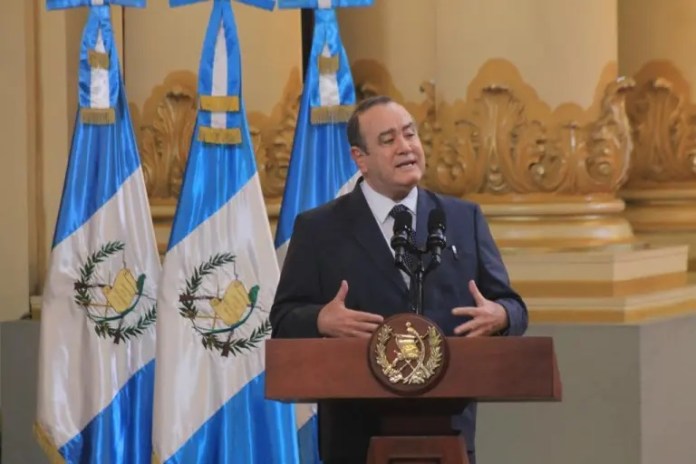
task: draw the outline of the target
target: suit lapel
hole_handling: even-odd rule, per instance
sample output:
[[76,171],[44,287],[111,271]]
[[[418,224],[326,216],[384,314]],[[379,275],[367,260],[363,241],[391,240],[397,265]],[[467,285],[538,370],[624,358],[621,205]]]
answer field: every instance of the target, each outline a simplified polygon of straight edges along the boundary
[[389,246],[386,242],[378,225],[366,201],[359,182],[352,192],[348,194],[347,203],[348,207],[347,226],[357,241],[365,251],[368,258],[372,260],[378,269],[385,274],[388,278],[400,291],[407,292],[407,288],[400,272],[394,264],[394,259]]

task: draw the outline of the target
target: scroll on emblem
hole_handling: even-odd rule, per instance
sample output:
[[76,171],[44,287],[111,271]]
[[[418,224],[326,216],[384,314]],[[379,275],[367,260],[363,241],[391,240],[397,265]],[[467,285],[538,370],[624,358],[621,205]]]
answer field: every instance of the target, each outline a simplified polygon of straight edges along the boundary
[[374,376],[386,387],[398,394],[413,395],[422,393],[432,388],[439,382],[447,367],[448,361],[447,342],[440,328],[427,318],[415,314],[405,313],[390,317],[373,333],[368,348],[369,363]]

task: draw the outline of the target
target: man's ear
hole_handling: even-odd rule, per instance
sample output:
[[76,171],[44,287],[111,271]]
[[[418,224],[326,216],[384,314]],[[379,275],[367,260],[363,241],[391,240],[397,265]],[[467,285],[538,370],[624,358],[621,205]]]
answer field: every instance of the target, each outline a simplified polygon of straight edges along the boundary
[[366,155],[361,149],[355,146],[351,146],[351,157],[356,164],[358,168],[363,175],[365,174],[367,169],[365,157]]

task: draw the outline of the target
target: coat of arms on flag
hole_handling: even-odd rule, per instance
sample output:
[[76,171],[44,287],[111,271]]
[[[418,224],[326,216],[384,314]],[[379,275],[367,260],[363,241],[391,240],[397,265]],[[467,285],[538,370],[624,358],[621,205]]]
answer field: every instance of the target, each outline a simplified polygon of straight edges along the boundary
[[[127,265],[125,255],[126,244],[122,241],[112,241],[99,246],[98,250],[91,252],[79,270],[79,277],[74,283],[74,300],[84,311],[85,315],[94,325],[94,330],[98,336],[111,339],[117,344],[122,341],[141,336],[148,327],[155,323],[156,315],[156,305],[154,296],[144,295],[144,288],[147,277],[145,273],[134,275],[134,271]],[[112,275],[115,277],[101,280],[99,276]],[[144,311],[139,310],[144,304]]]
[[89,14],[83,32],[79,66],[79,107],[42,304],[36,435],[52,462],[78,463],[97,462],[144,464],[150,463],[154,375],[156,300],[160,266],[145,185],[127,103],[111,22],[109,4],[144,6],[144,0],[47,0],[48,9],[89,6]]
[[[268,219],[255,162],[241,89],[241,64],[236,24],[229,0],[213,1],[202,52],[198,81],[199,105],[194,132],[160,284],[153,443],[154,463],[179,464],[196,462],[254,464],[297,462],[297,440],[293,407],[265,399],[265,341],[270,335],[269,312],[279,275]],[[242,0],[256,6],[273,6],[273,0]],[[170,0],[172,6],[191,3],[196,0]]]
[[[204,348],[219,352],[222,357],[239,354],[257,347],[270,333],[271,329],[269,320],[265,319],[247,336],[240,335],[234,331],[247,322],[259,305],[259,285],[246,286],[237,273],[234,265],[236,256],[229,252],[215,254],[195,268],[193,272],[186,280],[185,291],[179,295],[179,314],[190,321],[196,333],[200,335]],[[205,278],[215,279],[217,287],[216,295],[207,295],[201,291],[201,286]],[[202,301],[208,304],[197,304]]]

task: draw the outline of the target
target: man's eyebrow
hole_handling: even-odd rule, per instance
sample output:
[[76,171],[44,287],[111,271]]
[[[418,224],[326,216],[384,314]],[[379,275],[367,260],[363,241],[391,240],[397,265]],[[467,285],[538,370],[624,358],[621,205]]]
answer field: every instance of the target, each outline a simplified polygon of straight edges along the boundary
[[[382,138],[385,136],[392,136],[396,133],[396,129],[392,128],[384,131],[378,134],[378,138]],[[416,130],[416,126],[414,121],[412,121],[402,126],[401,131],[412,129]]]
[[378,138],[381,139],[385,136],[393,136],[396,132],[396,130],[392,128],[384,131],[378,134]]

